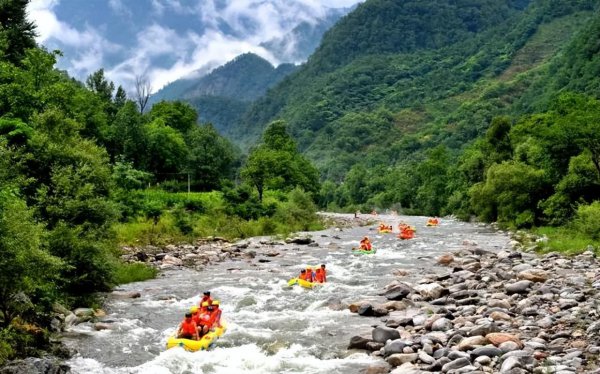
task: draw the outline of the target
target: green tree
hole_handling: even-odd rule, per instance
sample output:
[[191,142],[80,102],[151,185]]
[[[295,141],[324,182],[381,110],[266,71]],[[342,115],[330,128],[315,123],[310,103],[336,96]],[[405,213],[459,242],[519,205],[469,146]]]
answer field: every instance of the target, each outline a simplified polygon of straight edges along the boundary
[[50,255],[42,249],[44,232],[41,224],[35,222],[32,211],[26,206],[25,202],[16,195],[15,191],[5,187],[0,189],[0,254],[0,325],[4,328],[8,327],[15,317],[24,313],[33,306],[29,300],[39,291],[54,281],[58,270],[63,265],[59,259]]
[[0,40],[3,40],[5,45],[3,53],[7,60],[18,65],[25,54],[25,51],[36,46],[35,39],[35,24],[27,19],[27,5],[30,0],[4,0],[0,2]]
[[115,118],[108,130],[108,134],[107,149],[112,160],[116,160],[120,156],[126,161],[132,162],[134,166],[139,169],[146,165],[147,161],[147,142],[146,133],[144,130],[141,117],[135,103],[131,101],[127,101],[117,113]]
[[262,201],[263,192],[265,188],[280,190],[290,190],[299,187],[315,195],[319,190],[319,175],[315,167],[297,151],[295,143],[286,130],[285,122],[275,121],[268,126],[263,137],[263,142],[251,151],[244,167],[241,172],[242,177],[257,188],[259,195],[259,200]]
[[540,215],[537,211],[538,202],[544,198],[544,191],[547,186],[547,179],[544,171],[522,163],[511,161],[495,164],[487,170],[485,181],[474,185],[470,190],[471,204],[476,214],[485,221],[498,221],[505,224],[511,224],[519,227],[532,225],[536,223],[536,218]]
[[167,101],[162,101],[153,105],[149,113],[150,118],[151,120],[162,119],[167,126],[177,130],[183,134],[185,134],[195,126],[197,125],[198,116],[196,110],[188,104],[180,101],[169,102]]
[[236,152],[232,144],[226,139],[219,135],[211,124],[195,126],[189,131],[185,139],[188,146],[187,166],[187,170],[192,173],[192,178],[194,185],[202,190],[206,190],[217,189],[220,185],[222,180],[233,177],[233,169],[236,158]]
[[109,103],[112,101],[113,93],[115,88],[114,83],[108,80],[105,76],[103,67],[95,72],[89,75],[86,80],[86,84],[87,88],[98,95],[105,103]]
[[148,158],[146,162],[147,170],[153,173],[158,180],[164,180],[172,178],[168,175],[181,172],[184,165],[187,154],[185,141],[182,134],[177,130],[166,125],[163,119],[159,118],[147,124],[144,129],[147,142],[147,146]]

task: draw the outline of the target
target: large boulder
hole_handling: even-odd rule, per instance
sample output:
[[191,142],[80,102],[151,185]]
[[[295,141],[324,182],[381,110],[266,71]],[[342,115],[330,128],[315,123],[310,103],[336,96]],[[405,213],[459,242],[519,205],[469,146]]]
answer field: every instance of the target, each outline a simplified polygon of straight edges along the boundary
[[401,300],[405,298],[413,291],[412,288],[406,285],[402,284],[397,284],[392,286],[384,292],[383,296],[384,296],[389,300]]
[[348,349],[359,349],[366,350],[367,348],[367,343],[371,342],[371,340],[367,338],[360,336],[353,336],[350,341],[349,346],[348,344]]
[[25,373],[30,374],[67,374],[71,373],[70,367],[59,360],[50,357],[44,358],[30,358],[32,357],[21,360],[17,360],[10,362],[5,366],[0,369],[0,374],[21,374]]
[[400,334],[398,330],[391,328],[383,326],[377,326],[372,332],[372,340],[378,342],[382,343],[386,343],[388,339],[389,340],[394,340],[400,338]]

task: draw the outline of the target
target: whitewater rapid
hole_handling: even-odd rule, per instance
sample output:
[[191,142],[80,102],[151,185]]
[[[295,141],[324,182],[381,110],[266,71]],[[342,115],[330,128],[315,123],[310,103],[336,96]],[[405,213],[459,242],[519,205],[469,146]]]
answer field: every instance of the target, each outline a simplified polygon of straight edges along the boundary
[[[395,227],[401,220],[418,228],[415,239],[406,241],[397,240],[396,234],[377,234],[374,226],[339,230],[334,228],[310,234],[320,247],[297,245],[261,245],[255,259],[225,262],[211,265],[201,272],[184,269],[166,271],[153,280],[125,285],[120,289],[142,292],[140,299],[110,300],[105,306],[108,321],[114,326],[112,330],[94,331],[91,324],[78,325],[65,335],[64,342],[80,352],[68,362],[75,374],[113,374],[136,373],[175,374],[200,373],[359,373],[379,360],[362,352],[349,352],[346,348],[351,336],[369,333],[371,326],[381,322],[380,318],[359,316],[337,306],[361,300],[382,300],[378,293],[384,285],[396,278],[393,274],[394,270],[403,269],[409,272],[408,280],[415,279],[431,271],[438,256],[464,247],[465,239],[487,250],[495,251],[510,248],[510,237],[481,226],[446,219],[436,228],[425,228],[426,217],[380,216],[380,220]],[[210,290],[214,298],[219,299],[229,328],[210,352],[186,352],[181,348],[165,349],[166,339],[172,335],[186,310],[198,301],[204,290]],[[328,271],[328,284],[313,290],[286,287],[288,279],[296,276],[302,266],[326,263]],[[376,255],[353,255],[349,252],[365,234],[370,237],[377,251]],[[261,256],[262,248],[281,253],[274,257]]]

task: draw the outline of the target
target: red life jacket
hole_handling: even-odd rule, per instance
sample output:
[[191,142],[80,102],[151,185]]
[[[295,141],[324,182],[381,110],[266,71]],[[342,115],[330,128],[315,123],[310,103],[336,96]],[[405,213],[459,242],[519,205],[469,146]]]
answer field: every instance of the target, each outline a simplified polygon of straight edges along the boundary
[[324,275],[321,269],[317,269],[315,279],[316,282],[323,283],[324,281]]
[[216,308],[211,315],[211,326],[217,325],[220,326],[220,320],[222,312],[220,308]]
[[196,324],[192,319],[189,323],[188,321],[184,320],[181,325],[181,329],[182,333],[186,334],[195,335],[197,332],[197,328]]

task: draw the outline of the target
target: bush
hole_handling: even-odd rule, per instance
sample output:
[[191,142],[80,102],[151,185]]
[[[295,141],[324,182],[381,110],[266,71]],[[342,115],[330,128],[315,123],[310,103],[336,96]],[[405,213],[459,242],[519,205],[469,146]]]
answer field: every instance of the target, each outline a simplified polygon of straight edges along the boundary
[[596,201],[591,204],[587,205],[580,205],[577,210],[576,216],[573,222],[573,225],[576,230],[588,236],[594,240],[600,240],[600,201]]
[[193,226],[191,214],[186,210],[179,208],[173,211],[173,216],[175,221],[175,225],[179,230],[182,234],[187,236],[193,233]]
[[142,263],[120,263],[120,262],[115,265],[114,279],[117,284],[122,284],[135,282],[142,281],[155,278],[158,271],[154,268]]

